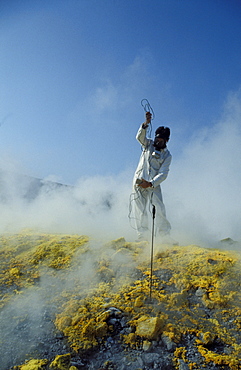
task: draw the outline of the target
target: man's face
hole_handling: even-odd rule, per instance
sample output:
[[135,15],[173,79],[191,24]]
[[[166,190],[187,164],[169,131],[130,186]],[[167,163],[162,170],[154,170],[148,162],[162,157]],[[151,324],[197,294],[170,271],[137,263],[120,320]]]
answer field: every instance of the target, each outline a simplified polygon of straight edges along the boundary
[[156,137],[154,141],[154,145],[157,150],[160,150],[165,148],[166,146],[166,140],[162,138],[158,137]]

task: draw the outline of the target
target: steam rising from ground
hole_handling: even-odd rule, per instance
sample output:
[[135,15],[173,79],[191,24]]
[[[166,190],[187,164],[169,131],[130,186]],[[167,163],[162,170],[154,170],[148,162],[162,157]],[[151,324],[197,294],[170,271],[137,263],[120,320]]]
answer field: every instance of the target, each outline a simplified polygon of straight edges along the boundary
[[[28,195],[27,182],[33,180],[19,177],[16,178],[12,175],[3,178],[4,189],[8,189],[3,200],[1,216],[1,231],[18,231],[24,228],[34,228],[50,232],[74,233],[91,235],[99,238],[104,236],[108,238],[117,237],[125,232],[128,234],[128,199],[131,188],[131,180],[125,182],[121,178],[103,177],[81,178],[76,186],[72,187],[56,185],[47,181],[36,185],[39,189],[34,199],[29,199]],[[26,181],[26,188],[23,184],[23,180]],[[127,175],[122,175],[126,179]]]
[[[114,289],[119,287],[123,282],[127,282],[127,277],[132,274],[136,262],[133,262],[131,255],[127,249],[119,250],[114,249],[112,243],[104,244],[98,241],[90,241],[87,245],[86,251],[82,253],[81,249],[75,253],[74,260],[70,269],[56,270],[43,265],[40,269],[40,276],[37,287],[35,286],[20,290],[21,294],[13,294],[12,298],[0,311],[1,351],[0,349],[1,365],[1,370],[7,370],[14,365],[22,363],[26,357],[31,357],[32,353],[45,352],[49,355],[57,351],[60,355],[64,349],[58,339],[58,334],[53,323],[59,307],[65,300],[67,295],[75,298],[74,299],[85,297],[88,292],[95,286],[104,281],[109,281],[114,275],[116,280]],[[100,262],[107,265],[109,267],[102,272]],[[28,252],[32,249],[29,247]]]
[[[241,234],[240,219],[239,215],[241,207],[240,189],[241,177],[241,89],[238,92],[229,96],[222,118],[211,128],[205,127],[202,131],[193,133],[192,141],[187,142],[184,137],[180,144],[183,152],[179,158],[174,156],[169,177],[163,184],[163,192],[168,218],[172,225],[172,236],[181,243],[210,242],[229,237],[240,240]],[[111,239],[123,236],[128,239],[133,240],[136,236],[135,231],[131,228],[128,217],[132,178],[135,168],[117,176],[94,176],[90,178],[80,178],[77,184],[72,187],[57,187],[52,189],[49,182],[42,184],[41,188],[31,201],[26,196],[26,190],[29,186],[27,178],[17,179],[15,175],[4,175],[1,180],[2,198],[0,221],[1,232],[8,231],[18,231],[24,228],[36,228],[48,232],[56,232],[84,234]]]
[[174,232],[179,238],[183,239],[188,243],[198,240],[202,240],[208,242],[217,240],[228,237],[240,240],[241,236],[240,218],[241,200],[240,194],[241,172],[241,89],[235,94],[230,95],[227,101],[222,118],[214,127],[210,129],[206,127],[201,132],[195,133],[191,142],[188,143],[184,140],[179,144],[184,146],[183,157],[174,159],[174,161],[167,188],[166,204],[169,215],[172,221]]

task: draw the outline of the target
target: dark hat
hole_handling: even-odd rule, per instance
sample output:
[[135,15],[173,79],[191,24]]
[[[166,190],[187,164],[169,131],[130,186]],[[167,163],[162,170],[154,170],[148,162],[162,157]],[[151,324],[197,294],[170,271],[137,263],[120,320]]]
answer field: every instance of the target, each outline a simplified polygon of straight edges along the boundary
[[167,127],[161,126],[160,128],[159,126],[155,132],[155,137],[157,138],[161,138],[166,140],[167,141],[169,140],[170,134],[170,129]]

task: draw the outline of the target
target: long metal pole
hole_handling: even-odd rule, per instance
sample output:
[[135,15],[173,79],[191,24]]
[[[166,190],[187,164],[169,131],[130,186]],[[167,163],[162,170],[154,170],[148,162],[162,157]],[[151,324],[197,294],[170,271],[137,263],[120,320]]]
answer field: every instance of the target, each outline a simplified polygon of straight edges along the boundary
[[151,264],[150,281],[150,302],[152,298],[152,283],[153,267],[153,258],[154,242],[154,224],[156,209],[155,210],[155,205],[153,205],[152,212],[152,230],[151,247]]

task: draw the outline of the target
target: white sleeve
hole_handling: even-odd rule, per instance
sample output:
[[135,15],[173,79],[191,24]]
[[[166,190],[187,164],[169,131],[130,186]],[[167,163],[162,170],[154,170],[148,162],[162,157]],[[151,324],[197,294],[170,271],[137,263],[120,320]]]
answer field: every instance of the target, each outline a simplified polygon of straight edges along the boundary
[[145,148],[150,144],[151,139],[147,139],[146,134],[147,127],[145,130],[141,125],[136,135],[137,142],[138,140],[140,144]]
[[154,188],[155,187],[157,186],[167,178],[169,172],[169,168],[171,163],[172,157],[170,154],[164,161],[162,165],[161,164],[160,172],[153,178],[151,182]]

